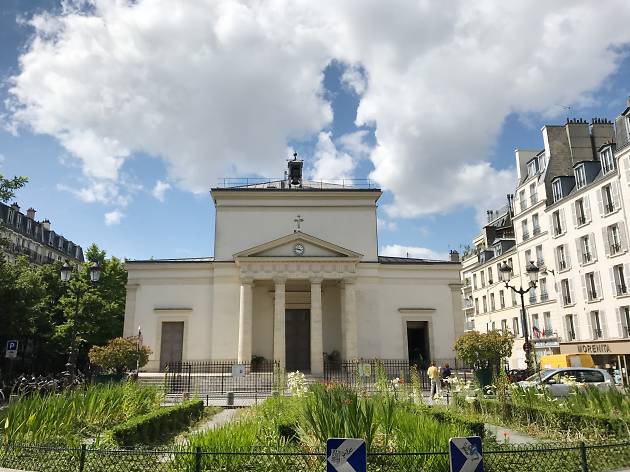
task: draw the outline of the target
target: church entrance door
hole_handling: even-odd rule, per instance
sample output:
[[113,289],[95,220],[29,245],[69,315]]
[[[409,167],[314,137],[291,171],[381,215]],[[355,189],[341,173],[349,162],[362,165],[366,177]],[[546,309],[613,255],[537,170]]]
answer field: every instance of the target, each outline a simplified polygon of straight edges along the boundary
[[286,355],[286,366],[287,372],[299,371],[302,372],[310,372],[310,309],[287,309],[285,312],[285,333]]
[[409,362],[421,369],[427,368],[428,364],[431,360],[429,357],[430,356],[428,335],[428,323],[425,321],[407,321],[407,328],[408,354]]
[[160,369],[162,372],[168,363],[181,362],[182,360],[184,326],[184,322],[162,322],[161,344],[160,355]]

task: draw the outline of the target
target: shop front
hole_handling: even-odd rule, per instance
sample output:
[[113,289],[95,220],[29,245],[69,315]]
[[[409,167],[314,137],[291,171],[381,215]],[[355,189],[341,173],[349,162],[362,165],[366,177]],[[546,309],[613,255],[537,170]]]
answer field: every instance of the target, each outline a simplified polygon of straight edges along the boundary
[[577,342],[570,342],[560,343],[560,354],[591,354],[596,367],[608,370],[617,382],[621,382],[625,386],[630,385],[630,377],[628,369],[630,362],[630,340],[609,340],[605,341]]

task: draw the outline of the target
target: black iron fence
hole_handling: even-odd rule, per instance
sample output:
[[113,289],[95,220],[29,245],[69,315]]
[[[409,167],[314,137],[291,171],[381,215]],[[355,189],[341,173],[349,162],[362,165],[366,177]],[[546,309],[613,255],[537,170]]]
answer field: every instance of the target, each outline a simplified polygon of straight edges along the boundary
[[[286,452],[213,452],[183,447],[166,450],[111,450],[85,446],[74,448],[22,445],[8,445],[0,448],[0,466],[32,471],[63,472],[181,472],[223,471],[227,472],[260,471],[273,472],[296,471],[326,471],[326,457],[324,453]],[[502,446],[498,445],[484,451],[483,458],[486,472],[532,471],[559,472],[606,472],[630,467],[630,442],[587,445],[583,443],[558,445],[540,444]],[[380,452],[368,453],[368,468],[369,472],[449,471],[448,453],[444,451],[429,452]]]
[[279,366],[277,362],[266,361],[239,363],[235,361],[197,361],[168,363],[165,368],[164,385],[166,394],[187,394],[203,396],[209,395],[244,394],[270,394],[278,380],[278,372]]
[[[324,381],[340,383],[372,391],[377,388],[379,379],[383,379],[389,382],[396,381],[407,384],[412,383],[412,377],[414,370],[417,374],[418,383],[423,390],[428,390],[430,386],[430,381],[427,375],[428,364],[413,362],[404,359],[364,359],[366,360],[343,361],[333,362],[327,360],[324,364]],[[448,363],[452,375],[456,375],[466,381],[473,378],[472,371],[457,360],[451,359],[447,360],[436,360],[435,364],[443,370]]]

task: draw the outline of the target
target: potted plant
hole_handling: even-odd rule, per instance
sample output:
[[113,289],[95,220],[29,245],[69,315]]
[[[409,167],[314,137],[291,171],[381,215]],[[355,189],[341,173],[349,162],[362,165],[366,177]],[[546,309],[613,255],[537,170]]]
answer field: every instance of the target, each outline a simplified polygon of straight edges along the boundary
[[454,348],[457,353],[458,358],[470,365],[475,369],[475,375],[482,389],[491,384],[494,377],[498,372],[503,360],[511,355],[514,339],[514,335],[507,331],[502,331],[494,330],[487,333],[480,333],[476,331],[469,331],[460,336],[455,343]]

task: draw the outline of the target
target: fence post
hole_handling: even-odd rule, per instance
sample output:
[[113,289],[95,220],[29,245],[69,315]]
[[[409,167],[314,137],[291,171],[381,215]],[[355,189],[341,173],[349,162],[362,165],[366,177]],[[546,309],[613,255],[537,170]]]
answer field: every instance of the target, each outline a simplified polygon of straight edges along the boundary
[[587,457],[587,449],[586,445],[584,441],[583,440],[580,444],[581,462],[581,468],[582,472],[589,472]]
[[80,454],[79,463],[79,472],[83,472],[84,471],[86,455],[86,446],[85,444],[81,444]]
[[201,472],[201,460],[202,458],[201,447],[197,446],[195,452],[195,472]]

